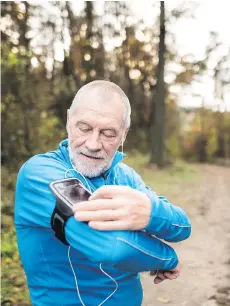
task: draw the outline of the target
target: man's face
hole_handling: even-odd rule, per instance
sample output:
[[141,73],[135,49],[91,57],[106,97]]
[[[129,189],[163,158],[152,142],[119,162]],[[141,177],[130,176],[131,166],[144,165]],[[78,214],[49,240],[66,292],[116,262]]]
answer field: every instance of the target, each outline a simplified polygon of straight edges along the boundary
[[114,93],[107,97],[100,94],[96,88],[89,91],[84,92],[80,95],[78,103],[73,113],[69,113],[67,123],[67,128],[69,143],[69,153],[73,164],[79,172],[88,177],[97,177],[110,167],[113,157],[121,142],[122,138],[125,138],[126,134],[124,126],[124,117],[125,107],[118,94]]

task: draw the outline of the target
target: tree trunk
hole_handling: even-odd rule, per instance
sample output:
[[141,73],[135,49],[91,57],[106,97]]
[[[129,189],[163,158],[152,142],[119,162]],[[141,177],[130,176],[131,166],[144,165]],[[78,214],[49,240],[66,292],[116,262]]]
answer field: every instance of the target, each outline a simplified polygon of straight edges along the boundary
[[150,151],[150,163],[155,163],[159,167],[164,167],[164,129],[165,107],[165,89],[164,76],[165,54],[166,49],[165,44],[165,14],[164,1],[160,1],[160,30],[159,41],[158,58],[159,58],[157,70],[156,97],[155,95],[155,110],[153,113],[154,117],[152,121],[153,123],[151,129],[152,131],[150,141],[151,146]]

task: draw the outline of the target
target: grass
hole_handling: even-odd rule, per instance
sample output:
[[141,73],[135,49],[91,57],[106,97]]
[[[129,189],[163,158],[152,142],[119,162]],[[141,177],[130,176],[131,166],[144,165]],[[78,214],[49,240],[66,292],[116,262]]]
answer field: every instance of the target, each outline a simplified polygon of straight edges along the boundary
[[176,160],[174,164],[161,170],[154,166],[148,164],[148,156],[137,153],[131,156],[127,155],[127,156],[124,160],[124,162],[136,170],[148,186],[158,194],[166,195],[172,195],[181,191],[181,188],[189,183],[191,183],[201,179],[202,175],[199,169],[196,165],[186,163],[180,160]]

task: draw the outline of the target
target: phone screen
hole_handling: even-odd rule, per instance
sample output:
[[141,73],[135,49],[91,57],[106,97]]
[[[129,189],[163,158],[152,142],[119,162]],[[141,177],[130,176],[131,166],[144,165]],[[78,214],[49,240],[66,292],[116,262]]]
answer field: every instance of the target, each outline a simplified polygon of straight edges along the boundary
[[83,187],[82,186],[77,179],[67,179],[63,180],[54,182],[51,184],[51,188],[55,194],[55,195],[59,197],[64,198],[65,202],[67,200],[70,205],[72,206],[78,202],[87,201],[91,194]]

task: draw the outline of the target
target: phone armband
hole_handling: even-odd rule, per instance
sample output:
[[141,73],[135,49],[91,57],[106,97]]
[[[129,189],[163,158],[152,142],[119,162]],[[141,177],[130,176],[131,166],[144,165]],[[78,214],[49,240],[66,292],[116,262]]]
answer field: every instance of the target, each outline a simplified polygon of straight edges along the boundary
[[77,204],[78,202],[87,201],[91,194],[82,184],[78,179],[74,178],[68,178],[66,179],[58,180],[50,183],[49,185],[52,192],[56,198],[56,205],[51,217],[51,226],[54,231],[57,238],[66,245],[70,245],[69,244],[66,239],[65,234],[65,225],[67,221],[70,217],[74,215],[72,209],[73,205]]

